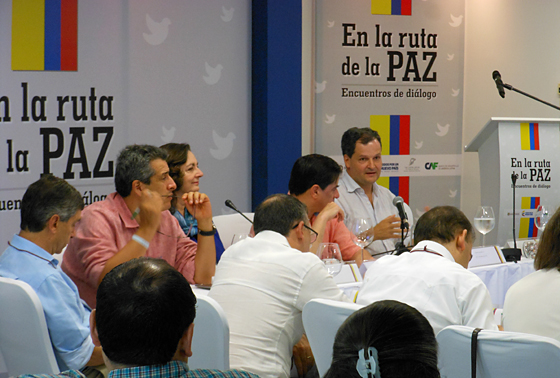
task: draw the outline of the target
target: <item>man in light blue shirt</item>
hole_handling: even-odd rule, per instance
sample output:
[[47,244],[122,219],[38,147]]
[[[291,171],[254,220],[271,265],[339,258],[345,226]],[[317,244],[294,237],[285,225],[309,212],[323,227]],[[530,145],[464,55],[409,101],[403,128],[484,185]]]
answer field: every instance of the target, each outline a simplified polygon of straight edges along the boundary
[[94,366],[103,364],[101,348],[95,347],[90,335],[89,322],[90,309],[81,300],[76,286],[68,276],[62,271],[53,255],[61,252],[74,232],[74,226],[81,216],[81,211],[84,206],[80,193],[63,179],[48,175],[30,185],[24,195],[21,204],[21,222],[19,234],[13,236],[8,247],[0,257],[0,276],[20,280],[30,285],[37,294],[43,308],[50,337],[60,370],[80,369],[87,365]]

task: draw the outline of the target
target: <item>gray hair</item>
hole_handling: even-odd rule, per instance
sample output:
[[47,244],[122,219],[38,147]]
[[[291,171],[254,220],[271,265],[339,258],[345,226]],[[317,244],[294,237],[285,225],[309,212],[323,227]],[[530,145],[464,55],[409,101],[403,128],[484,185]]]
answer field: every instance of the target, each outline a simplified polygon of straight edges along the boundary
[[273,194],[265,199],[256,209],[254,217],[254,227],[255,235],[264,230],[275,231],[287,237],[293,226],[301,221],[307,224],[309,223],[306,205],[294,197],[284,194]]
[[121,150],[117,159],[117,163],[115,175],[115,183],[116,191],[123,197],[128,197],[131,193],[133,181],[138,180],[145,184],[150,184],[150,179],[155,173],[150,164],[154,160],[159,159],[166,160],[167,156],[167,152],[160,148],[149,145],[130,145]]

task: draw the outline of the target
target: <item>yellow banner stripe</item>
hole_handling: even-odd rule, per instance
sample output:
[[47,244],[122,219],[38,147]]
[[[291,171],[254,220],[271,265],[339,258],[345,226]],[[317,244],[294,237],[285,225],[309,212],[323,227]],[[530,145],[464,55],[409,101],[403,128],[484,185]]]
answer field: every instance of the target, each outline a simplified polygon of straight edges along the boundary
[[521,204],[521,209],[531,209],[531,197],[522,197]]
[[383,15],[391,15],[392,11],[391,0],[372,0],[371,3],[371,12],[372,14]]
[[[381,150],[382,155],[390,155],[390,115],[370,115],[370,128],[378,132],[381,138],[382,146],[382,152]],[[388,182],[387,185],[388,188]]]
[[528,123],[521,123],[520,125],[521,141],[521,149],[524,150],[531,150],[530,126],[530,124]]
[[45,0],[14,0],[12,3],[12,70],[44,70],[44,49],[45,37],[44,33],[45,25]]
[[519,238],[528,238],[529,232],[529,226],[530,218],[521,218],[520,221],[519,234]]

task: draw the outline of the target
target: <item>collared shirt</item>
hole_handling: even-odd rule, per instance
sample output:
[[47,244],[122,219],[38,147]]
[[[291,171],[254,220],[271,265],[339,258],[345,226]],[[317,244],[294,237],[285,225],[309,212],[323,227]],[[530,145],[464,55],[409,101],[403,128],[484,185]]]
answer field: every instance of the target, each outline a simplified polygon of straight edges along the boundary
[[[176,361],[172,361],[163,365],[153,365],[116,369],[109,372],[108,378],[259,378],[256,375],[242,371],[236,370],[228,370],[224,371],[204,369],[189,370],[188,365],[184,362]],[[68,371],[55,375],[22,375],[17,378],[81,378],[86,376],[77,371]]]
[[[365,192],[350,176],[345,169],[339,181],[339,197],[334,201],[343,209],[346,218],[368,218],[372,219],[374,226],[389,216],[394,215],[398,216],[398,211],[392,202],[395,195],[386,188],[381,186],[376,183],[373,184],[373,206]],[[366,248],[371,254],[395,250],[395,242],[400,241],[397,239],[387,239],[385,240],[376,240]],[[413,215],[409,206],[404,204],[405,210],[407,214],[410,227],[412,230],[413,220]],[[410,231],[405,240],[406,245],[410,244],[412,237]]]
[[[341,251],[342,258],[346,261],[353,260],[356,253],[362,249],[352,241],[352,235],[344,223],[336,218],[327,221],[322,242],[325,243],[337,243]],[[317,217],[316,213],[309,221],[312,227]]]
[[542,269],[532,273],[523,278],[510,287],[506,294],[503,311],[503,326],[505,331],[522,332],[549,337],[560,341],[560,302],[556,299],[560,290],[560,272],[555,268],[551,269]]
[[50,253],[28,240],[14,234],[9,246],[0,257],[0,276],[23,281],[30,285],[37,295],[43,308],[47,326],[57,362],[61,370],[78,369],[86,365],[91,357],[94,347],[90,334],[89,323],[90,310],[82,301],[79,296],[77,287],[72,281],[60,268],[57,261]]
[[216,300],[225,311],[230,330],[230,366],[255,373],[262,377],[289,377],[293,346],[298,342],[304,332],[301,315],[303,307],[309,300],[316,298],[349,301],[326,271],[323,264],[315,254],[307,253],[291,248],[285,236],[271,231],[262,231],[254,237],[243,240],[229,247],[224,253],[217,267],[213,284],[208,296]]
[[435,334],[448,325],[463,325],[493,330],[497,330],[497,326],[494,320],[492,304],[488,290],[480,278],[457,263],[449,251],[441,244],[431,241],[424,241],[417,244],[410,253],[406,252],[399,256],[391,255],[382,257],[370,265],[364,278],[364,282],[358,294],[356,302],[365,305],[382,300],[396,300],[414,307],[426,317],[434,329]]
[[[63,256],[62,269],[77,285],[81,296],[93,309],[96,304],[96,295],[99,278],[104,268],[106,262],[130,242],[134,233],[139,229],[139,223],[134,219],[123,198],[118,193],[112,193],[103,201],[96,202],[86,207],[82,212],[82,218],[76,226],[75,236],[71,240]],[[194,283],[195,259],[197,244],[185,236],[176,219],[167,210],[162,212],[159,230],[154,236],[146,253],[146,257],[162,258],[184,275],[190,283]]]

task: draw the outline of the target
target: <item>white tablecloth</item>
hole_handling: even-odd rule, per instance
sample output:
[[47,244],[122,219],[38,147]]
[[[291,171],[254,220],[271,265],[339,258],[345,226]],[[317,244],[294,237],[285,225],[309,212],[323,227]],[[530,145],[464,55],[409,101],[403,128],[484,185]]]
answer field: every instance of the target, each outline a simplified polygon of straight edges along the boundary
[[493,305],[496,308],[503,308],[506,292],[516,282],[534,271],[534,259],[522,258],[520,262],[516,263],[510,262],[499,264],[470,268],[469,270],[481,278],[489,290]]

